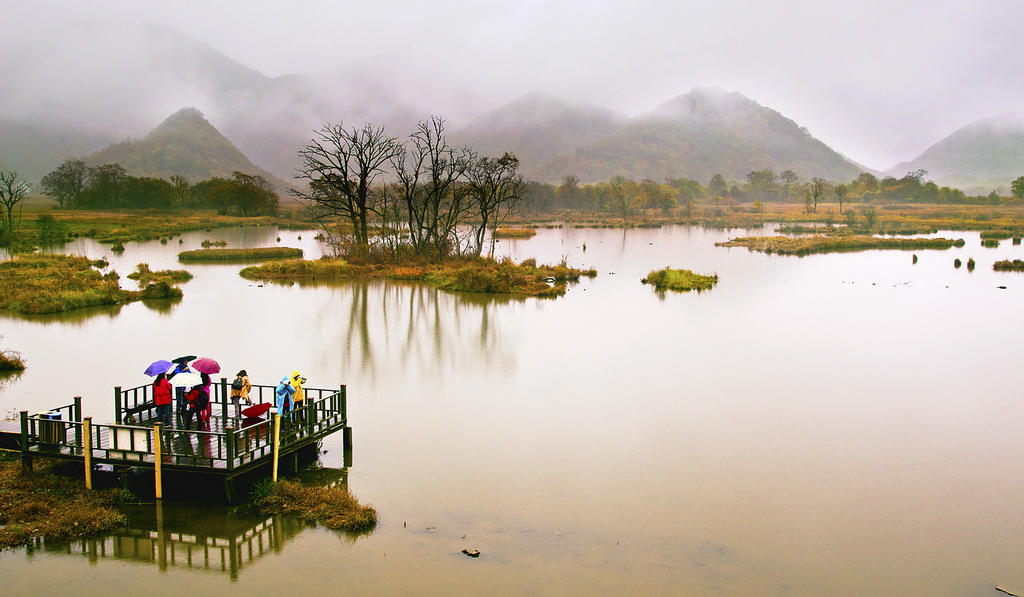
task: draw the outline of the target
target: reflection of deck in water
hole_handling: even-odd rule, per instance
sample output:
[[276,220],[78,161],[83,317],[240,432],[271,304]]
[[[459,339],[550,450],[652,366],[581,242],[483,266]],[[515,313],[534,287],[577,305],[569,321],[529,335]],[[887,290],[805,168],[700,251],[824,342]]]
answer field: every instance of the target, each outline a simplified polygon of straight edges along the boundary
[[300,534],[307,525],[296,519],[280,516],[251,519],[240,518],[225,514],[221,528],[209,531],[209,520],[187,524],[187,516],[179,523],[164,523],[164,506],[157,500],[155,531],[152,523],[143,525],[150,528],[125,528],[103,537],[83,539],[68,543],[53,543],[38,539],[29,548],[28,554],[38,551],[87,557],[91,563],[109,559],[156,565],[163,571],[169,568],[183,568],[227,573],[234,581],[242,570],[266,554],[281,551],[287,541]]
[[[280,430],[275,434],[273,418],[235,419],[227,380],[222,378],[211,390],[211,416],[202,430],[184,429],[182,419],[176,415],[170,428],[161,433],[158,443],[154,427],[156,412],[152,399],[152,386],[148,384],[126,390],[114,388],[116,424],[93,424],[90,417],[83,417],[79,397],[71,404],[35,416],[23,410],[19,421],[0,424],[0,448],[19,450],[26,465],[30,467],[34,455],[84,462],[88,459],[93,466],[130,467],[152,470],[156,468],[158,447],[160,451],[159,463],[164,473],[213,475],[222,478],[227,499],[234,501],[234,478],[272,464],[276,434],[279,459],[291,469],[296,469],[299,451],[313,448],[326,436],[340,430],[344,432],[345,466],[350,466],[351,431],[347,424],[346,386],[334,390],[305,388],[304,407],[280,416]],[[257,403],[272,402],[275,386],[253,386],[250,396]]]

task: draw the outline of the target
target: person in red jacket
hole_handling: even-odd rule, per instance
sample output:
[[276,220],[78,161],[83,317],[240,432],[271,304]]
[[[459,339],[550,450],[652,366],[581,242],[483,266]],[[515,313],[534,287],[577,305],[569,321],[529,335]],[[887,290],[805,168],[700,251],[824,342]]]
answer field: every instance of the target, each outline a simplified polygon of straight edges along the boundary
[[171,423],[172,399],[172,387],[167,378],[165,373],[159,373],[156,378],[153,385],[153,395],[157,413],[156,417],[157,421],[163,423],[166,427],[170,427]]

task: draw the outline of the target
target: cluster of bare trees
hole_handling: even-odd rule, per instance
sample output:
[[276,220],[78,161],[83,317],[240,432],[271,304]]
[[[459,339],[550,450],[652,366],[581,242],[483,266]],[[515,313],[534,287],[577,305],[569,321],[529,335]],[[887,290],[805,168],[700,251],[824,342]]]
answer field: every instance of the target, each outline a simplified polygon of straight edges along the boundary
[[290,189],[291,193],[305,202],[323,222],[341,216],[351,225],[351,250],[365,251],[376,245],[395,251],[407,249],[420,256],[442,258],[458,255],[481,255],[486,248],[493,255],[493,232],[520,205],[527,186],[518,171],[519,160],[509,152],[498,158],[480,157],[468,148],[457,148],[448,144],[443,118],[434,117],[420,123],[405,142],[386,134],[384,128],[367,124],[360,128],[328,124],[318,131],[314,139],[300,150],[302,163],[295,178],[308,180],[308,190]]

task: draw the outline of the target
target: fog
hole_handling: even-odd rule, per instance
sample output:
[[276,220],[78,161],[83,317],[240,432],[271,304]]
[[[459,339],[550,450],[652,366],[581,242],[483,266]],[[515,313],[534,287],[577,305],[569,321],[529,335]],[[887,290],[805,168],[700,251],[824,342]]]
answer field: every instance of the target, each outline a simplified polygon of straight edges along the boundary
[[[339,106],[402,110],[408,115],[442,114],[455,122],[466,121],[534,90],[635,115],[697,87],[714,86],[741,93],[791,118],[838,151],[869,168],[884,169],[912,158],[962,125],[1024,107],[1024,45],[1019,43],[1019,26],[1024,20],[1024,4],[1014,0],[967,3],[953,0],[851,2],[783,0],[755,4],[748,1],[569,0],[502,2],[491,0],[382,0],[372,3],[311,0],[301,3],[258,0],[183,1],[163,3],[99,0],[71,3],[52,0],[8,0],[4,5],[5,32],[0,39],[0,117],[87,120],[90,126],[135,135],[143,134],[180,106],[196,106],[215,119],[235,100],[211,97],[211,82],[194,73],[171,80],[165,73],[180,66],[166,59],[160,35],[137,25],[158,23],[183,34],[270,78],[299,73],[333,92]],[[322,103],[309,109],[318,116],[337,107]],[[297,125],[310,125],[296,114]]]

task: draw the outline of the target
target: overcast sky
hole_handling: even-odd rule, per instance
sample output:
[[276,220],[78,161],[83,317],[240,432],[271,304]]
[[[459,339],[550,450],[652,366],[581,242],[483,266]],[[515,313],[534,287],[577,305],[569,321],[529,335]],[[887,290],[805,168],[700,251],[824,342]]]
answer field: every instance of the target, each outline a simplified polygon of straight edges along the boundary
[[869,167],[884,169],[912,158],[959,127],[979,119],[1021,109],[1024,104],[1024,3],[1019,0],[858,0],[776,0],[769,2],[729,0],[381,0],[352,2],[344,0],[182,0],[155,2],[144,0],[6,0],[2,49],[10,60],[13,43],[61,44],[60,18],[82,13],[92,18],[155,21],[178,30],[267,75],[340,73],[354,66],[373,71],[446,110],[458,104],[491,110],[530,91],[544,91],[567,100],[592,103],[635,115],[696,87],[715,86],[740,93],[789,117],[841,153]]

